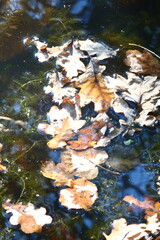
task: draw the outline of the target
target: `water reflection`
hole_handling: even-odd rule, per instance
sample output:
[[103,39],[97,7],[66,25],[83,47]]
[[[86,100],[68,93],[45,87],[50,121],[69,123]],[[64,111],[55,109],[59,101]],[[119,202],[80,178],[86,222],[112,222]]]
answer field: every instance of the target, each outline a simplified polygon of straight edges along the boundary
[[90,0],[77,0],[75,4],[72,7],[70,11],[71,14],[78,20],[85,24],[87,24],[89,21],[90,20],[93,9],[93,6]]
[[123,174],[120,181],[120,187],[121,191],[120,193],[120,197],[123,198],[124,196],[131,195],[138,199],[138,200],[143,201],[146,194],[149,194],[148,190],[148,186],[151,184],[151,180],[153,179],[154,174],[146,170],[143,165],[138,165],[132,170],[128,171],[128,172]]

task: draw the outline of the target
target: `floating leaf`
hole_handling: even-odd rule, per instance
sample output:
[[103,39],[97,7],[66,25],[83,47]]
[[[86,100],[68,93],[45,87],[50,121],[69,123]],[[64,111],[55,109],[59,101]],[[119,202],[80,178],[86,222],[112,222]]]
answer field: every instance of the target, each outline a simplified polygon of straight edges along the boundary
[[145,200],[143,201],[141,201],[137,199],[131,195],[130,196],[126,196],[122,199],[125,201],[131,203],[129,204],[133,204],[143,209],[145,209],[146,216],[144,217],[147,218],[149,217],[147,216],[153,216],[156,212],[157,214],[158,219],[160,219],[160,202],[156,202],[155,199],[152,198],[148,196],[145,196]]
[[124,61],[125,64],[130,67],[130,71],[135,73],[146,74],[156,74],[160,76],[160,63],[152,54],[145,50],[143,50],[142,54],[140,51],[136,50],[128,50],[126,53],[126,58]]
[[46,46],[49,45],[45,42],[41,42],[38,37],[33,37],[32,39],[28,38],[24,39],[24,44],[28,46],[28,45],[32,45],[36,46],[36,47],[38,51],[35,55],[38,59],[40,63],[41,62],[47,61],[58,56],[58,55],[64,51],[64,50],[68,45],[68,43],[67,43],[62,46],[58,46],[50,48]]
[[46,215],[46,209],[42,207],[38,209],[35,209],[33,204],[29,203],[28,205],[22,205],[22,203],[14,204],[12,204],[10,200],[7,200],[6,202],[2,204],[3,208],[8,212],[6,213],[10,213],[14,214],[10,217],[10,222],[12,225],[16,225],[20,224],[21,226],[22,231],[28,234],[36,232],[38,233],[42,231],[42,226],[46,224],[50,224],[52,222],[52,218],[48,215]]
[[107,127],[107,125],[106,123],[102,121],[103,122],[96,122],[90,123],[92,124],[88,126],[83,128],[78,131],[78,140],[68,141],[68,143],[72,149],[82,150],[85,149],[93,147],[102,139]]
[[96,185],[85,179],[81,178],[80,179],[74,180],[72,183],[72,188],[70,188],[64,189],[60,191],[60,196],[59,200],[61,203],[63,205],[70,209],[87,209],[91,207],[94,203],[97,198],[98,198],[97,189]]
[[154,238],[150,238],[150,234],[157,234],[160,230],[160,223],[157,218],[157,214],[156,214],[147,219],[147,223],[133,224],[131,224],[127,225],[127,223],[125,219],[123,218],[116,220],[114,220],[113,224],[113,228],[111,234],[109,235],[104,234],[106,240],[128,240],[132,239],[137,240],[148,239],[152,239]]
[[[80,100],[80,106],[83,107],[92,101],[94,103],[95,107],[95,111],[101,112],[102,111],[107,111],[108,109],[111,105],[112,100],[115,99],[116,96],[115,95],[112,91],[108,89],[105,81],[101,73],[98,74],[93,74],[91,75],[81,83],[77,83],[76,86],[81,88],[79,92]],[[83,76],[84,75],[81,75],[81,79]]]
[[50,125],[43,123],[42,123],[38,125],[38,129],[48,134],[55,136],[47,143],[48,147],[52,149],[61,148],[67,145],[66,141],[70,140],[74,135],[75,135],[74,130],[75,132],[84,125],[85,121],[86,120],[74,120],[70,115],[65,109],[59,109],[58,107],[54,106],[52,106],[48,114],[48,118],[51,124]]
[[74,134],[71,128],[70,127],[70,122],[69,118],[66,118],[63,122],[61,128],[56,129],[57,133],[54,138],[52,138],[49,142],[48,140],[47,145],[50,149],[54,149],[61,148],[67,145],[66,141],[71,139],[74,135]]
[[74,172],[75,177],[76,176],[83,177],[87,179],[92,179],[98,176],[98,170],[97,165],[104,163],[105,161],[108,157],[107,153],[104,151],[93,149],[89,149],[82,151],[75,151],[71,149],[67,149],[69,150],[62,152],[61,157],[61,161],[66,167],[69,171]]
[[55,163],[52,161],[46,161],[46,162],[42,164],[41,170],[43,175],[44,176],[53,180],[55,180],[54,185],[59,186],[70,186],[70,182],[74,179],[74,177],[70,170],[62,163],[58,163],[56,166]]
[[56,102],[60,104],[62,103],[64,98],[67,98],[72,100],[75,96],[77,91],[78,90],[74,88],[69,86],[64,86],[63,81],[64,76],[58,72],[53,72],[48,75],[49,81],[49,85],[46,87],[44,87],[44,90],[46,94],[52,94],[54,102]]
[[116,56],[118,50],[114,50],[108,46],[102,43],[95,42],[89,39],[85,40],[81,40],[77,41],[77,43],[79,46],[80,50],[88,52],[88,54],[94,58],[99,59],[97,60],[101,60],[106,59],[111,57]]
[[[132,109],[132,116],[134,116],[133,121],[141,126],[146,125],[146,126],[150,126],[155,123],[156,119],[151,113],[156,111],[160,105],[159,97],[160,89],[160,83],[159,78],[158,80],[156,76],[147,76],[143,78],[133,73],[129,72],[127,72],[127,79],[119,75],[115,78],[109,77],[110,76],[105,77],[106,83],[107,81],[107,86],[113,90],[119,92],[124,100],[135,102],[137,105],[137,112],[136,110],[134,114]],[[119,102],[120,106],[123,103]],[[126,114],[126,118],[128,116],[127,112]],[[114,102],[113,104],[113,109],[114,107]]]

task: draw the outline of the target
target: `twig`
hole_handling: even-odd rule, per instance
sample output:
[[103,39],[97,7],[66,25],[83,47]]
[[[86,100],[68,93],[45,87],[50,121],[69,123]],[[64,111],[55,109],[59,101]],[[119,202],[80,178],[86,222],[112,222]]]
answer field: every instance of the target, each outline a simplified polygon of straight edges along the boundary
[[148,51],[149,52],[155,56],[159,59],[160,59],[160,56],[155,53],[152,51],[148,49],[147,48],[140,45],[139,44],[129,43],[129,45],[134,46],[136,46]]

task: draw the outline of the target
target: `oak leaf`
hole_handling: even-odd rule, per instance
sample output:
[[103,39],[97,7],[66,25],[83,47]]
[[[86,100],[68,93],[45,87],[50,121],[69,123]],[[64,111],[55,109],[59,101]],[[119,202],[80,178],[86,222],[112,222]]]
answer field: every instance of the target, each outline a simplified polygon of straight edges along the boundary
[[[160,89],[160,80],[155,76],[146,76],[143,78],[133,73],[129,72],[127,72],[127,79],[119,75],[115,78],[108,76],[105,77],[106,83],[109,89],[116,91],[120,94],[121,94],[121,98],[128,101],[135,102],[137,105],[137,109],[134,114],[132,110],[133,123],[137,123],[141,126],[146,125],[146,126],[150,126],[154,124],[156,120],[156,116],[155,118],[152,113],[156,111],[160,105],[159,97]],[[114,102],[112,105],[114,109]]]
[[98,198],[97,189],[96,185],[87,180],[83,178],[82,178],[72,181],[72,188],[70,188],[64,189],[60,191],[60,196],[59,200],[61,203],[61,204],[70,209],[86,209],[86,210],[91,207],[97,198]]
[[42,207],[38,209],[35,209],[33,204],[29,203],[28,205],[24,205],[21,203],[16,204],[12,204],[10,200],[7,200],[6,202],[2,204],[3,208],[8,212],[6,213],[10,213],[14,214],[10,217],[10,222],[12,225],[16,225],[20,224],[21,226],[22,231],[28,234],[36,232],[38,233],[42,231],[42,226],[46,224],[50,224],[52,222],[52,218],[48,215],[46,215],[46,209]]
[[47,146],[51,149],[54,149],[61,148],[67,145],[66,141],[70,140],[74,135],[75,135],[70,127],[70,122],[69,118],[66,118],[63,122],[61,128],[56,129],[57,133],[51,140],[47,142]]
[[50,48],[46,42],[41,42],[38,37],[33,37],[32,39],[28,38],[24,39],[24,44],[28,46],[30,45],[34,45],[37,48],[38,52],[34,55],[38,58],[39,62],[42,62],[50,60],[50,59],[58,57],[58,55],[64,51],[68,46],[71,43],[69,42],[68,42],[61,46],[52,47]]
[[160,76],[160,63],[152,54],[145,50],[142,51],[144,52],[141,52],[137,50],[128,50],[126,53],[126,58],[124,61],[125,64],[130,67],[130,71],[136,73],[148,75],[156,74]]
[[105,44],[98,42],[93,41],[89,39],[85,40],[81,40],[77,41],[77,45],[79,46],[80,50],[87,52],[89,56],[95,59],[95,58],[99,60],[103,60],[111,57],[116,56],[118,50],[114,50]]
[[107,240],[128,240],[132,239],[137,240],[148,239],[152,239],[154,238],[150,238],[150,234],[157,234],[160,230],[160,223],[157,218],[157,214],[152,215],[154,216],[148,218],[146,223],[135,224],[131,224],[127,225],[126,219],[122,218],[117,220],[114,220],[113,224],[113,228],[111,234],[109,235],[105,235],[107,234],[103,233],[106,239]]
[[105,161],[108,157],[107,153],[104,151],[99,150],[95,149],[89,149],[82,151],[76,151],[68,148],[66,151],[62,152],[61,157],[61,161],[69,171],[74,172],[75,177],[76,176],[83,177],[87,179],[92,179],[98,176],[98,170],[97,165],[104,163]]
[[53,136],[53,138],[47,143],[48,147],[52,149],[61,148],[67,145],[66,141],[67,141],[72,138],[75,134],[74,132],[75,132],[84,125],[85,121],[86,120],[74,120],[70,115],[65,109],[59,109],[58,107],[54,106],[53,105],[47,115],[50,124],[42,123],[38,125],[38,129],[44,132]]
[[77,89],[70,86],[65,86],[63,83],[63,79],[64,77],[61,73],[57,72],[53,72],[48,74],[48,79],[49,81],[47,86],[43,88],[46,94],[52,94],[53,97],[53,101],[60,104],[62,103],[64,98],[67,98],[71,100],[75,97],[77,90]]
[[62,163],[58,163],[57,165],[52,161],[47,161],[42,164],[41,169],[43,176],[44,176],[53,180],[55,180],[54,185],[59,186],[70,186],[71,181],[74,179],[73,172],[72,172]]
[[130,196],[126,196],[122,199],[125,201],[131,203],[129,204],[133,204],[143,209],[145,209],[146,216],[144,217],[147,218],[150,216],[153,216],[156,212],[157,214],[158,219],[160,219],[160,202],[156,202],[155,199],[152,198],[148,196],[145,196],[145,200],[143,201],[141,201],[137,199],[131,195]]
[[68,141],[70,148],[77,150],[83,150],[88,148],[95,147],[98,142],[102,140],[104,138],[104,134],[107,128],[107,124],[105,122],[101,121],[101,122],[96,121],[92,123],[90,123],[92,124],[79,130],[77,134],[78,136],[78,140]]
[[[111,105],[112,100],[116,97],[114,92],[108,89],[105,81],[101,73],[97,73],[99,74],[92,74],[81,83],[76,82],[76,87],[77,87],[81,88],[79,92],[80,100],[80,106],[83,107],[91,102],[93,102],[95,106],[95,111],[99,112],[103,111],[107,111],[108,109]],[[83,77],[83,75],[80,76]]]

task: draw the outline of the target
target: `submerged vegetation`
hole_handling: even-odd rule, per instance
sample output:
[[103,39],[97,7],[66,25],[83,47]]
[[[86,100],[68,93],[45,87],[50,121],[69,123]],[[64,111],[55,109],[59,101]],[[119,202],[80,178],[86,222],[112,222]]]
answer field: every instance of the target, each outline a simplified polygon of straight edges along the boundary
[[[81,239],[90,240],[115,239],[113,233],[108,237],[111,231],[111,225],[114,220],[120,219],[121,223],[133,239],[142,239],[134,236],[136,228],[143,222],[144,228],[145,239],[158,239],[158,227],[157,219],[153,219],[155,229],[149,229],[149,223],[154,211],[159,219],[158,207],[159,199],[159,171],[160,167],[159,134],[159,109],[155,99],[157,92],[151,93],[151,87],[148,91],[150,95],[147,103],[152,103],[156,107],[143,116],[143,123],[139,120],[142,112],[147,109],[145,100],[141,97],[138,103],[125,98],[128,92],[134,94],[126,80],[126,72],[131,68],[132,75],[128,76],[128,82],[132,81],[134,75],[138,81],[146,79],[146,72],[134,72],[131,63],[133,59],[129,58],[126,67],[124,63],[126,49],[140,50],[138,57],[132,53],[140,67],[147,55],[139,57],[143,50],[135,46],[128,46],[129,42],[140,44],[159,54],[159,41],[160,37],[159,24],[159,11],[160,7],[157,0],[154,5],[151,1],[102,0],[87,2],[84,8],[79,1],[33,1],[18,0],[13,2],[8,0],[0,3],[1,28],[0,33],[0,52],[1,70],[0,107],[1,111],[0,122],[0,173],[1,177],[0,182],[1,189],[0,198],[1,205],[0,226],[0,239],[39,239],[43,240],[54,239],[62,240]],[[85,83],[75,83],[71,77],[72,72],[68,73],[67,65],[63,61],[53,58],[44,63],[39,63],[34,55],[37,51],[34,46],[27,47],[23,45],[24,38],[38,36],[42,42],[47,41],[48,47],[57,46],[62,46],[66,41],[71,40],[71,50],[74,41],[78,40],[85,43],[87,38],[102,45],[107,44],[119,51],[116,57],[98,59],[98,66],[104,78],[109,75],[108,81],[115,80],[118,85],[122,79],[126,89],[119,89],[118,96],[124,98],[129,107],[126,112],[119,101],[120,112],[112,103],[107,111],[108,116],[101,124],[100,119],[96,120],[97,111],[106,112],[105,103],[99,111],[99,105],[93,105],[97,100],[93,97],[91,103],[83,100],[88,97]],[[58,143],[67,144],[72,150],[61,146],[53,147],[51,137],[49,130],[44,134],[37,129],[38,123],[48,124],[48,120],[60,117],[60,113],[49,112],[50,108],[71,109],[65,98],[65,103],[59,103],[59,95],[54,101],[53,93],[54,79],[60,84],[60,89],[55,91],[59,93],[63,88],[72,88],[72,95],[75,90],[81,101],[81,105],[77,112],[72,111],[72,118],[81,110],[81,116],[77,115],[77,120],[86,122],[84,126],[69,133]],[[90,180],[97,190],[94,204],[80,207],[86,209],[93,205],[89,210],[77,209],[68,209],[61,194],[68,188],[70,192],[75,191],[77,184],[77,178],[86,177],[80,168],[77,176],[74,159],[83,158],[80,164],[84,165],[85,158],[80,154],[86,150],[79,148],[87,148],[86,160],[93,154],[92,164],[93,172],[97,177]],[[42,209],[42,216],[51,216],[45,223],[39,223],[37,228],[32,229],[24,227],[28,211],[33,210],[31,214],[34,218],[36,211],[41,214],[38,209]],[[85,64],[78,72],[77,78],[83,75],[89,63],[88,56],[94,63],[94,71],[97,71],[96,50],[93,55],[86,49],[80,51],[85,55],[77,58]],[[159,58],[149,68],[151,72],[147,73],[155,83],[152,90],[157,88],[155,75],[159,72]],[[66,186],[56,186],[63,183],[56,171],[66,177],[76,178]],[[91,85],[100,87],[102,83],[96,72],[97,77],[90,77]],[[110,135],[110,142],[105,145],[98,145],[98,149],[93,148],[99,140],[103,140]],[[13,212],[21,217],[16,221],[9,220]],[[64,174],[64,168],[60,166],[63,157],[64,164],[68,164],[69,169]],[[95,157],[99,156],[99,152],[103,153],[100,158],[101,162],[93,163]],[[127,129],[128,133],[123,130],[119,132],[113,131],[113,126],[116,130],[123,126]],[[57,80],[53,74],[55,69],[60,79],[64,78],[62,82]],[[54,161],[57,167],[55,171],[54,167],[46,164]],[[136,224],[133,231],[129,230],[130,224]],[[64,57],[70,56],[66,46]],[[49,50],[45,47],[40,50],[44,54]],[[121,238],[128,240],[129,234]],[[125,199],[129,195],[133,195],[133,198]],[[77,14],[76,5],[81,11]],[[90,72],[91,68],[87,68],[87,74]],[[88,142],[83,141],[87,135]],[[45,178],[47,174],[52,180]],[[153,71],[155,64],[157,72]],[[117,78],[116,74],[123,75]],[[69,126],[73,128],[72,121]],[[132,119],[128,115],[132,113]],[[57,128],[56,137],[59,133]],[[57,175],[55,179],[54,170]],[[124,219],[128,220],[126,225]],[[72,66],[68,68],[74,70]],[[145,65],[147,70],[149,65]],[[129,117],[131,122],[127,122]]]

